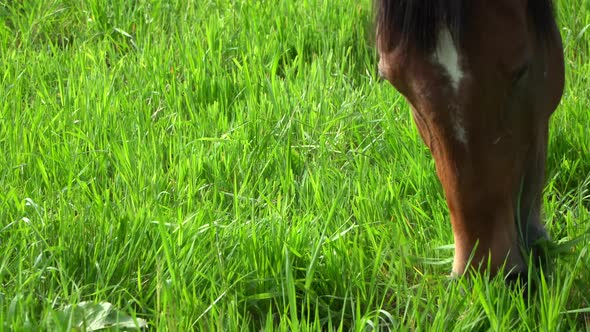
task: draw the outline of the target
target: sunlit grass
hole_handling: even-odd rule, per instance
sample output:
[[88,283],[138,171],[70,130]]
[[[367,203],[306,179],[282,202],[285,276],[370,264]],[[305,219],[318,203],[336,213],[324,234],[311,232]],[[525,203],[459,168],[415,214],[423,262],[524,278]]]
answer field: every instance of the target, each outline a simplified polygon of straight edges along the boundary
[[590,258],[587,252],[590,208],[589,59],[590,6],[583,1],[559,2],[558,12],[566,49],[568,82],[562,103],[552,120],[545,206],[548,229],[555,242],[553,272],[537,277],[535,292],[505,286],[504,281],[477,274],[469,280],[449,280],[453,240],[446,206],[430,155],[418,135],[403,99],[390,85],[377,80],[371,2],[280,1],[270,2],[240,1],[56,1],[0,2],[0,147],[0,285],[0,330],[70,330],[77,322],[72,313],[77,304],[109,303],[128,316],[145,319],[152,330],[356,330],[383,328],[421,330],[581,330],[589,328]]

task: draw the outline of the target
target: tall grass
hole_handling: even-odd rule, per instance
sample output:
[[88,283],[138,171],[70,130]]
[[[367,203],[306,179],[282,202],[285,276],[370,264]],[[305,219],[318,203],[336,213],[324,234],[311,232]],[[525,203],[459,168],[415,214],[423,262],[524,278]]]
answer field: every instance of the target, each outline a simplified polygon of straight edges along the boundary
[[392,87],[377,80],[370,1],[122,1],[0,1],[0,189],[0,330],[69,330],[83,322],[68,309],[88,303],[108,303],[132,318],[144,319],[152,330],[363,330],[367,329],[416,330],[577,330],[590,328],[590,258],[586,233],[590,216],[590,145],[589,122],[590,5],[582,0],[557,2],[567,60],[567,86],[560,108],[552,119],[547,186],[544,197],[548,230],[560,249],[551,274],[540,276],[537,293],[505,287],[503,281],[479,275],[469,280],[448,281],[452,252],[452,237],[447,209],[429,152],[419,138],[403,99]]

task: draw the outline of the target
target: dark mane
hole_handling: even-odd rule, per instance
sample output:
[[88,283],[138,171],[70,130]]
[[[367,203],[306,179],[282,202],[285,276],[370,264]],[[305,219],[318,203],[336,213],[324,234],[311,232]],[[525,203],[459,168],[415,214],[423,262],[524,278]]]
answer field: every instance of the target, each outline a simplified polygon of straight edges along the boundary
[[552,0],[528,0],[528,9],[533,21],[537,35],[541,40],[542,42],[549,43],[554,42],[554,26],[555,19],[554,16],[554,9]]
[[419,51],[430,52],[436,47],[438,27],[443,23],[447,25],[454,39],[459,40],[463,24],[463,0],[377,0],[377,19],[378,39],[384,49],[390,49],[393,47],[394,33],[399,33],[400,41],[405,48],[410,41]]
[[[445,23],[455,41],[461,41],[461,33],[464,29],[466,13],[466,8],[472,0],[376,0],[377,10],[377,39],[381,46],[386,50],[393,48],[394,33],[398,35],[402,47],[407,47],[409,42],[420,52],[432,52],[436,46],[438,28]],[[529,0],[528,9],[539,38],[545,42],[552,40],[554,15],[552,0]]]

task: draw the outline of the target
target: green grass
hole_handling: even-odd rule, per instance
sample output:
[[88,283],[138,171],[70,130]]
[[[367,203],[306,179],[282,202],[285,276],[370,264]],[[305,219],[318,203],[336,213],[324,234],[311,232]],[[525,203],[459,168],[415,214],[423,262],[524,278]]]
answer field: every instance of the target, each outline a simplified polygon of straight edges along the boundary
[[553,272],[539,277],[537,293],[506,287],[503,281],[478,275],[469,280],[449,281],[453,242],[447,209],[430,154],[418,135],[405,102],[390,85],[377,80],[370,1],[230,1],[226,0],[170,1],[25,0],[0,2],[0,330],[69,330],[81,321],[71,313],[89,303],[109,303],[126,315],[146,320],[150,329],[178,331],[197,330],[435,330],[590,330],[590,257],[586,235],[590,219],[590,78],[590,3],[580,0],[557,2],[567,58],[567,86],[559,111],[552,117],[545,206],[547,229],[557,244]]

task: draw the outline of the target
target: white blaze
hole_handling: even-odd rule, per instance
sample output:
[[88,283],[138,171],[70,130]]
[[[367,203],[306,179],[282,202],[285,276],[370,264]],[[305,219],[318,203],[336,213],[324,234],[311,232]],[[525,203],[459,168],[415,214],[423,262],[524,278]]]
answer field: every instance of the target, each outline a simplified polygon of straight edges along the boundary
[[[451,34],[446,26],[439,31],[437,45],[433,60],[440,65],[444,70],[450,81],[454,93],[457,93],[464,75],[460,65],[459,55]],[[465,145],[467,142],[467,134],[460,111],[457,107],[451,107],[451,113],[455,135],[457,139]]]
[[459,64],[459,56],[451,35],[447,27],[445,27],[439,31],[437,46],[435,54],[435,61],[443,67],[449,77],[454,90],[457,92],[460,83],[464,76]]
[[453,127],[457,139],[464,144],[468,143],[467,142],[467,133],[465,127],[464,128],[462,118],[457,114],[457,110],[455,110],[455,114],[453,118]]

